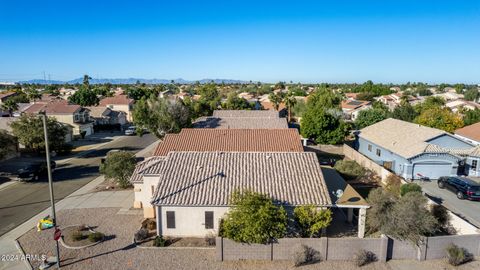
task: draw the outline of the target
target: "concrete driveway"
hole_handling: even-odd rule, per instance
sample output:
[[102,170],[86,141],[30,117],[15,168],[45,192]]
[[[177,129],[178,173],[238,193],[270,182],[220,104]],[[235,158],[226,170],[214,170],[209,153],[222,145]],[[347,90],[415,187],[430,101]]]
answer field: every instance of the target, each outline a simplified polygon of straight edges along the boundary
[[429,182],[415,182],[422,186],[423,191],[428,194],[431,199],[443,205],[451,211],[476,226],[480,228],[480,201],[459,200],[454,193],[446,189],[442,189],[438,188],[436,179]]

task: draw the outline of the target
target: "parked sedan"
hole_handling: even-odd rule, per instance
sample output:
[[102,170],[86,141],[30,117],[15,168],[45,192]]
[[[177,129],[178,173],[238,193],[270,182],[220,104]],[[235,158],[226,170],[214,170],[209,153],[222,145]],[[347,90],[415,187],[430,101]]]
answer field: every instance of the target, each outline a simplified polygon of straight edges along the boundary
[[131,126],[125,130],[125,135],[129,136],[137,134],[136,133],[136,128],[135,126]]
[[440,177],[437,184],[439,188],[445,188],[455,193],[458,199],[480,200],[480,183],[474,181],[468,178],[462,177]]
[[[17,179],[23,181],[28,181],[37,180],[41,177],[43,176],[47,176],[48,171],[47,168],[47,162],[43,162],[39,161],[41,162],[33,162],[28,164],[22,168],[18,170],[17,175]],[[53,161],[51,161],[51,166],[52,172],[55,168],[57,164]]]

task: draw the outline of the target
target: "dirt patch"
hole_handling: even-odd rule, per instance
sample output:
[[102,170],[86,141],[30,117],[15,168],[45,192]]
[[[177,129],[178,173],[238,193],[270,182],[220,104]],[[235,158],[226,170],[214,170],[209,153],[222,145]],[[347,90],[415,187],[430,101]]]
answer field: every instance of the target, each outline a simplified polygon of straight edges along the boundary
[[129,190],[133,189],[133,186],[126,188],[120,188],[117,183],[114,182],[109,180],[104,180],[101,184],[97,185],[94,189],[92,189],[93,192],[112,191],[120,191]]

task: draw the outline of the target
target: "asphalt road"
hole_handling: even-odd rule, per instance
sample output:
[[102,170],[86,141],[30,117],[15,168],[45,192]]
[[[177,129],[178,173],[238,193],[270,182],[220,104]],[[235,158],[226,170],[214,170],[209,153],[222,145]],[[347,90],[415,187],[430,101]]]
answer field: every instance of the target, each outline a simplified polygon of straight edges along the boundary
[[[115,149],[120,149],[128,151],[138,152],[158,139],[153,134],[147,134],[142,137],[134,136],[122,136],[96,149],[87,151],[87,154],[81,157],[68,158],[63,160],[57,160],[57,167],[53,173],[55,200],[60,200],[72,193],[92,180],[99,176],[98,167],[100,163],[100,159],[109,151]],[[0,235],[2,235],[50,206],[50,199],[47,179],[41,179],[36,182],[19,182],[8,186],[0,190]],[[9,165],[0,163],[4,168]]]
[[427,182],[416,182],[421,185],[424,192],[428,194],[431,199],[443,205],[451,211],[478,227],[480,227],[480,201],[459,200],[456,196],[456,194],[446,189],[440,189],[437,185],[437,181],[431,181]]

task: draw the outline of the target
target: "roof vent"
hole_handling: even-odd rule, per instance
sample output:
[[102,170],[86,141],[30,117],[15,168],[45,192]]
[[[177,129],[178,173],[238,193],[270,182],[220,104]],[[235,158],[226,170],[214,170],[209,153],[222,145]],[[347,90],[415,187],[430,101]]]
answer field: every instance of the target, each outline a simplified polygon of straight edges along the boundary
[[199,170],[203,169],[203,166],[199,165],[197,165],[197,170]]
[[270,155],[266,155],[267,160],[268,159],[271,159],[273,157]]

